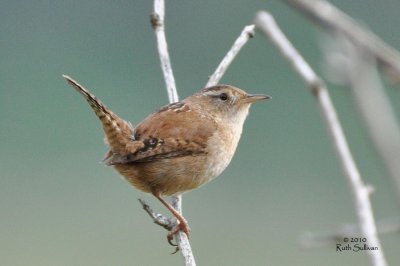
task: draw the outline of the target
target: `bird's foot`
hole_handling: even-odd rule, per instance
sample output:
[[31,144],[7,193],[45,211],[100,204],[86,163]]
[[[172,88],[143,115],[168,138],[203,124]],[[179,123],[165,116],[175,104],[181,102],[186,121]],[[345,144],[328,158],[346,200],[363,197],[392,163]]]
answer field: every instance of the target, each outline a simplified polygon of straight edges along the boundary
[[182,221],[184,222],[181,222],[171,229],[167,236],[168,243],[173,246],[177,246],[177,244],[172,243],[172,242],[174,235],[180,231],[184,232],[187,236],[189,239],[190,232],[191,230],[186,221]]

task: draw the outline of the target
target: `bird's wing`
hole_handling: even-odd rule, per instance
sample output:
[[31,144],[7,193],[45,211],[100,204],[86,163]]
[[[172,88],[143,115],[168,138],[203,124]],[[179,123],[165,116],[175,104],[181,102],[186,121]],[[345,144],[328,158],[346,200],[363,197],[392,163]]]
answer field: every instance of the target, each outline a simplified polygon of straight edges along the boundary
[[[112,154],[105,162],[110,165],[130,163],[148,162],[163,159],[177,157],[199,155],[206,153],[207,141],[216,130],[217,125],[213,119],[206,115],[200,113],[183,102],[178,102],[162,108],[157,112],[151,115],[135,128],[134,133],[134,139],[126,146],[128,153],[124,154]],[[192,123],[196,120],[196,124]]]

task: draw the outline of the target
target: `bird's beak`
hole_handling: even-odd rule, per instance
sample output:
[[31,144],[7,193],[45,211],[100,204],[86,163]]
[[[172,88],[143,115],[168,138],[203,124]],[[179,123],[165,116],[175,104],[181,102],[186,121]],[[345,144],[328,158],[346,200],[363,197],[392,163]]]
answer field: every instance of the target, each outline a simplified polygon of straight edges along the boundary
[[259,94],[247,94],[245,98],[244,97],[243,102],[248,103],[253,103],[257,101],[262,100],[271,99],[271,97],[267,95]]

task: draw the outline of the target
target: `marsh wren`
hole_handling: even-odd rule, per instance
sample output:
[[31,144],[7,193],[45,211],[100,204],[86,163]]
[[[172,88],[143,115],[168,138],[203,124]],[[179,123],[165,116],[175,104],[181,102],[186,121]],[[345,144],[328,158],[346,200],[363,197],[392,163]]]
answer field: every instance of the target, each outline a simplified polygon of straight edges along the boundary
[[171,206],[162,196],[178,195],[201,186],[221,174],[230,162],[234,154],[240,138],[244,122],[248,114],[250,106],[254,102],[270,98],[269,96],[263,95],[248,94],[239,88],[227,85],[218,85],[207,88],[181,101],[164,106],[135,126],[119,117],[108,108],[90,92],[71,78],[66,75],[62,76],[86,99],[102,123],[109,149],[104,159],[105,165],[111,165],[135,187],[140,190],[152,194],[165,205],[180,223],[170,231],[167,237],[170,244],[174,234],[180,230],[189,235],[190,229],[184,217]]

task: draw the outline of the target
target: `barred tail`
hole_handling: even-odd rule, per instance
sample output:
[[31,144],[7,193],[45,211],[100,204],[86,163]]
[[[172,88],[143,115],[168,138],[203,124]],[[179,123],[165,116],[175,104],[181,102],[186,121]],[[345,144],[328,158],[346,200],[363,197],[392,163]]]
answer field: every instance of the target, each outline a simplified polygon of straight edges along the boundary
[[85,98],[92,108],[95,113],[102,123],[106,138],[112,152],[121,154],[125,151],[127,143],[131,141],[134,129],[132,125],[118,116],[109,109],[105,105],[86,89],[81,85],[77,82],[68,76],[64,75],[63,76],[67,81],[71,85]]

